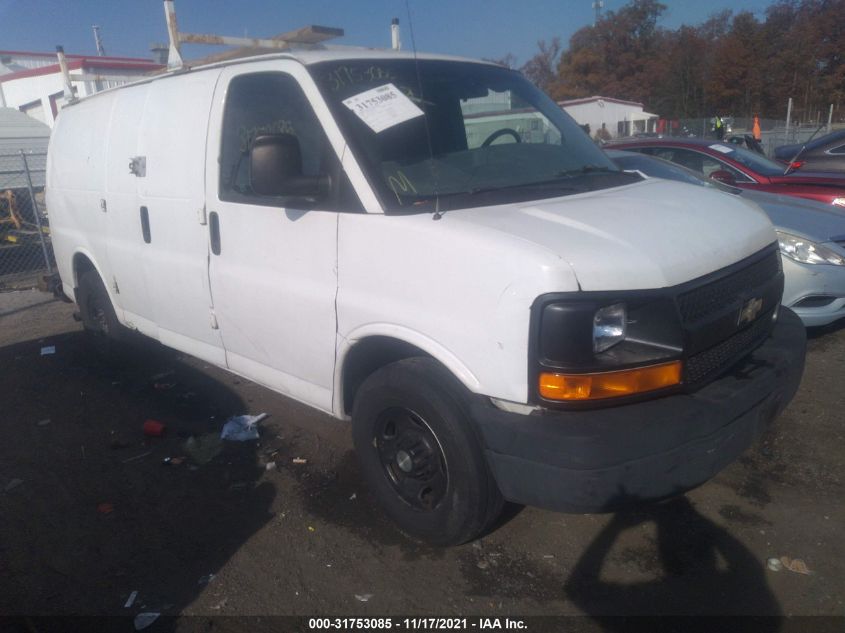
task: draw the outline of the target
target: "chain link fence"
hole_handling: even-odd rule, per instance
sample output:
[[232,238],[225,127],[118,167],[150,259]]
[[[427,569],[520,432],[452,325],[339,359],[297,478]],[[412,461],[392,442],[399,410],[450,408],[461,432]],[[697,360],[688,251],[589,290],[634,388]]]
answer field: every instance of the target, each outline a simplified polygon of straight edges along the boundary
[[11,154],[0,154],[0,290],[33,287],[41,284],[56,269],[50,237],[49,220],[44,200],[46,153],[35,153],[21,151]]

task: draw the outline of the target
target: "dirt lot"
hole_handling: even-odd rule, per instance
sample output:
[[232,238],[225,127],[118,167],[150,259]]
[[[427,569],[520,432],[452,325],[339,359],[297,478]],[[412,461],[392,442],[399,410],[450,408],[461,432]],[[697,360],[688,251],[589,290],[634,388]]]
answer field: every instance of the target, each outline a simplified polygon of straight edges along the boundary
[[[845,613],[842,480],[845,469],[845,432],[842,424],[845,330],[833,329],[811,335],[806,373],[799,394],[767,438],[711,482],[678,500],[624,514],[577,516],[511,507],[498,529],[477,542],[452,549],[434,549],[409,541],[385,520],[360,482],[346,425],[194,359],[162,351],[129,356],[111,365],[98,360],[71,314],[73,307],[36,292],[0,294],[1,429],[0,461],[0,614],[134,615],[141,610],[196,616],[295,614],[582,615],[661,614],[839,615]],[[259,442],[217,444],[214,440],[228,415],[267,412]],[[767,570],[768,557],[802,558],[812,574]],[[163,438],[144,438],[141,425],[149,417],[167,424]],[[190,436],[203,454],[177,465],[164,465],[164,458],[187,456],[186,441]],[[134,606],[123,608],[131,591],[139,592]],[[43,346],[55,346],[55,354],[40,356]]]

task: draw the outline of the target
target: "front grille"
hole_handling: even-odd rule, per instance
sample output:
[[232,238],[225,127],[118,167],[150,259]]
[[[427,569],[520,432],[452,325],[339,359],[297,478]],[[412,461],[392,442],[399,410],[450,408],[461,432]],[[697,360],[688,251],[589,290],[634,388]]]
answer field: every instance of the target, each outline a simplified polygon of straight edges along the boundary
[[716,377],[720,370],[727,368],[729,364],[741,357],[745,352],[749,352],[758,346],[770,333],[772,326],[772,312],[770,311],[760,317],[750,326],[711,348],[690,357],[687,361],[685,367],[685,381],[688,386],[693,386],[705,380]]
[[778,250],[774,250],[762,259],[746,267],[727,276],[679,295],[677,299],[682,318],[684,323],[693,323],[703,319],[735,301],[739,301],[748,290],[763,285],[777,275],[780,269],[780,256]]

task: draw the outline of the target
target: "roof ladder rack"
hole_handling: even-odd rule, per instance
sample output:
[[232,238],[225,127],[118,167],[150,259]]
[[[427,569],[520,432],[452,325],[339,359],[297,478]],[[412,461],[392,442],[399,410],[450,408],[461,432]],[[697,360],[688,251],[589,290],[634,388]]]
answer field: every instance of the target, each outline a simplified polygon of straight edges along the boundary
[[213,45],[236,46],[251,48],[282,49],[290,48],[295,45],[314,45],[330,39],[343,36],[345,31],[339,28],[311,25],[267,39],[223,36],[210,34],[196,34],[179,32],[176,18],[174,0],[164,0],[164,8],[169,38],[168,70],[177,70],[183,68],[185,64],[181,54],[181,43]]

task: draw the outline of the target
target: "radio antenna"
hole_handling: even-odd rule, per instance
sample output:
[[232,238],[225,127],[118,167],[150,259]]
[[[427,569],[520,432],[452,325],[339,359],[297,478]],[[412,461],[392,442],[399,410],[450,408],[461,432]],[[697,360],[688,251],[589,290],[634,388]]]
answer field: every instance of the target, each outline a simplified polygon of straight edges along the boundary
[[[436,169],[434,163],[433,146],[428,121],[428,116],[424,113],[424,123],[429,153],[430,169],[434,186],[435,204],[435,208],[433,219],[437,220],[441,219],[442,215],[440,211],[439,192],[439,186]],[[418,87],[420,101],[424,106],[423,91],[421,77],[418,60],[413,21],[409,5],[409,0],[405,0],[406,10],[408,17],[408,22]]]

